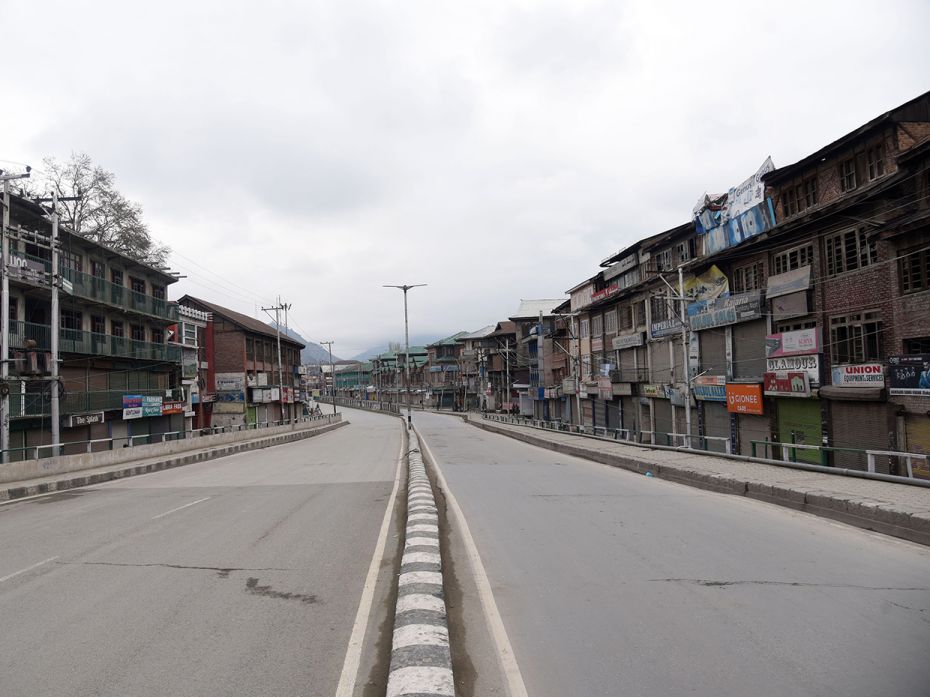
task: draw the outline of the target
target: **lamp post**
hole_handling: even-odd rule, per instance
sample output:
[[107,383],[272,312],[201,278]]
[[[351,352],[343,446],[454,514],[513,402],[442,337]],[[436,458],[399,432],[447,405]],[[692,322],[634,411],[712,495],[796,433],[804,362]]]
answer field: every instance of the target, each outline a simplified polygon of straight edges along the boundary
[[407,293],[410,289],[417,287],[424,287],[428,284],[405,284],[403,285],[384,285],[383,287],[397,288],[402,290],[404,295],[405,340],[405,383],[407,418],[407,426],[409,430],[412,426],[411,406],[410,397],[410,371],[409,338],[409,325],[408,316]]

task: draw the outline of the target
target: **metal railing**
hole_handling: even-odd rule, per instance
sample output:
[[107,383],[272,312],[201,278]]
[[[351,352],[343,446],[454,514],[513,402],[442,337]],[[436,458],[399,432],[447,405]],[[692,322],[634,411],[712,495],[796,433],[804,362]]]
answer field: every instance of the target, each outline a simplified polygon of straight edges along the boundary
[[[181,346],[177,344],[144,342],[111,335],[64,328],[60,330],[59,344],[61,353],[70,353],[103,356],[119,357],[168,362],[179,362],[181,354]],[[51,326],[20,321],[11,321],[9,333],[10,347],[24,349],[27,341],[34,341],[38,350],[49,350],[51,345]]]
[[763,457],[794,463],[798,462],[798,450],[816,453],[821,466],[829,467],[831,454],[851,454],[859,456],[860,464],[865,465],[865,471],[876,474],[876,457],[885,457],[904,461],[908,478],[915,478],[913,462],[921,462],[930,473],[930,455],[926,454],[891,451],[871,450],[860,448],[825,446],[763,440],[755,440],[751,442],[751,457],[757,457],[757,446],[762,446]]
[[[40,459],[57,455],[99,452],[117,449],[121,447],[133,447],[139,445],[138,441],[144,440],[143,445],[173,441],[227,433],[255,430],[292,424],[289,420],[270,421],[250,424],[243,424],[150,434],[131,435],[106,438],[64,442],[57,445],[41,444],[7,449],[5,452],[11,455],[22,454],[21,458],[11,457],[9,461],[21,461],[26,459]],[[295,424],[329,420],[333,415],[302,416],[292,422]],[[103,447],[93,447],[98,444],[103,444]],[[29,453],[34,455],[30,458],[25,455]],[[73,452],[67,453],[66,448]]]

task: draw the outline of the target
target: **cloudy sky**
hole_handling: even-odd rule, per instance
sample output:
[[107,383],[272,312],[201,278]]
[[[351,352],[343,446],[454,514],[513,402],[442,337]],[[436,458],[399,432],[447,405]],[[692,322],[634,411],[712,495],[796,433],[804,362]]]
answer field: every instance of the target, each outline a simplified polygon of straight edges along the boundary
[[520,298],[555,297],[596,271],[598,261],[633,241],[684,222],[703,191],[722,191],[748,177],[770,154],[778,167],[796,160],[888,109],[930,89],[930,4],[924,0],[781,2],[541,1],[267,2],[60,2],[0,0],[4,70],[0,78],[0,168],[84,151],[116,174],[123,193],[142,204],[153,235],[173,248],[172,267],[188,277],[174,286],[172,298],[190,292],[250,314],[279,295],[293,305],[292,322],[309,340],[335,339],[334,351],[345,356],[403,335],[402,297],[381,284],[429,283],[410,293],[412,332],[437,336],[496,322],[516,310]]

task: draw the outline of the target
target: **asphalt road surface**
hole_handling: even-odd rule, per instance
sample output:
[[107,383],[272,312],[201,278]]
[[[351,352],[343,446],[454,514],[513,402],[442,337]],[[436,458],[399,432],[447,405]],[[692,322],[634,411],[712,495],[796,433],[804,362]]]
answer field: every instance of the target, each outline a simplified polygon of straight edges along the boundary
[[402,435],[398,420],[353,411],[350,426],[303,441],[12,504],[0,508],[0,695],[202,696],[213,695],[334,695],[352,627],[393,484]]
[[[756,501],[698,490],[544,450],[477,429],[449,416],[417,414],[414,418],[466,517],[529,695],[539,697],[574,695],[698,696],[743,695],[782,697],[788,695],[909,696],[930,694],[930,552],[925,548]],[[495,672],[486,660],[485,633],[472,626],[464,633],[477,679]],[[470,565],[460,557],[453,562],[460,580]],[[465,615],[475,618],[474,599],[465,594]],[[483,694],[499,691],[487,682]]]

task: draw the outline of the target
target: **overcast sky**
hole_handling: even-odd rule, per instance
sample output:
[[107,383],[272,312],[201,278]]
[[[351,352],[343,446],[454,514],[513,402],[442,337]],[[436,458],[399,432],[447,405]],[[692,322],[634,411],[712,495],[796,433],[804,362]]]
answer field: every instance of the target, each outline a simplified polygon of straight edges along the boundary
[[334,352],[345,356],[403,335],[402,294],[381,284],[429,283],[409,295],[412,332],[437,336],[493,323],[513,313],[521,298],[554,297],[595,272],[599,261],[629,243],[687,221],[693,204],[704,191],[724,191],[752,174],[769,154],[777,166],[787,165],[930,87],[930,4],[924,0],[816,2],[520,2],[492,1],[314,2],[57,2],[0,0],[4,69],[0,79],[0,168],[82,150],[115,174],[122,193],[142,204],[154,237],[173,247],[172,267],[188,277],[172,287],[172,299],[189,292],[249,314],[278,296],[293,304],[292,323],[308,340],[335,339]]

